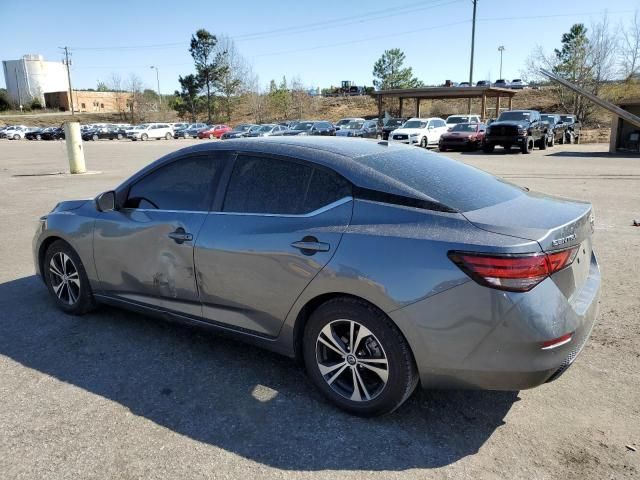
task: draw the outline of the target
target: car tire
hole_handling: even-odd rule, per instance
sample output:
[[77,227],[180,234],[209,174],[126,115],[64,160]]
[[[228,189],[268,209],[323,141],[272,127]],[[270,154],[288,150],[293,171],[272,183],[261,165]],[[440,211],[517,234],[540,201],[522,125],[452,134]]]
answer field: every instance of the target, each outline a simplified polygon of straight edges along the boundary
[[[360,416],[369,417],[390,413],[399,407],[414,391],[419,379],[414,359],[408,344],[396,325],[380,310],[362,300],[351,298],[336,298],[323,304],[312,313],[305,327],[303,342],[303,356],[307,372],[311,380],[324,396],[341,409]],[[347,351],[350,343],[353,347],[353,354]]]
[[483,152],[486,153],[493,153],[496,146],[490,143],[485,143],[482,148]]
[[13,139],[14,140],[20,140],[20,135],[18,134],[14,134]]
[[562,136],[559,140],[559,144],[562,145],[566,144],[565,143],[566,131],[564,131]]
[[420,147],[425,148],[425,150],[428,146],[428,140],[426,136],[424,137],[422,137],[420,141]]
[[167,133],[164,138],[166,139],[164,140],[170,140],[172,138],[172,134],[171,133]]
[[39,140],[43,140],[42,139],[41,135],[37,134],[39,135],[36,135],[36,140],[41,141]]
[[81,260],[77,254],[69,244],[61,240],[57,240],[49,246],[45,254],[42,270],[42,274],[48,289],[58,307],[65,312],[74,315],[81,315],[95,308],[96,304],[86,272]]
[[527,137],[524,143],[521,147],[521,152],[524,154],[530,154],[532,151],[534,147],[534,142],[533,138],[530,136],[528,137]]
[[120,140],[124,137],[123,136],[122,134],[117,134],[117,139]]
[[439,145],[439,151],[441,152],[445,152],[449,150],[445,147],[440,147]]
[[546,135],[540,139],[539,144],[539,149],[542,150],[546,150],[548,141]]
[[98,135],[93,135],[92,138],[93,141],[97,141],[99,139]]
[[550,148],[554,147],[555,143],[555,135],[552,135],[547,145]]
[[147,141],[149,137],[148,136],[145,132],[144,134],[142,134],[140,138],[142,142],[143,141]]

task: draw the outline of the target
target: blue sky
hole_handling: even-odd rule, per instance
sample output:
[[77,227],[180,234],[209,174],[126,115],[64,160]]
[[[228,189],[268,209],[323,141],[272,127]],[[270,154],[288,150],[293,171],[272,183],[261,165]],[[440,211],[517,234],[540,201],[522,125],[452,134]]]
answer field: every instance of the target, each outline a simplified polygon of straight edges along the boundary
[[[126,78],[132,71],[150,88],[156,88],[156,76],[150,65],[158,66],[162,93],[170,93],[178,87],[177,77],[194,71],[187,47],[191,34],[200,27],[233,38],[240,52],[249,60],[264,86],[272,79],[299,77],[305,85],[325,87],[348,79],[367,86],[372,84],[372,66],[385,49],[397,47],[403,50],[417,77],[429,84],[442,83],[447,79],[462,81],[468,78],[472,0],[377,0],[357,1],[341,0],[303,1],[185,2],[154,0],[92,2],[77,1],[37,2],[36,13],[9,7],[9,1],[0,0],[0,60],[16,59],[27,53],[38,53],[53,61],[61,60],[60,46],[70,46],[73,52],[72,80],[76,88],[91,88],[115,72]],[[575,22],[591,23],[605,13],[601,0],[575,0],[567,2],[547,0],[519,1],[479,0],[474,80],[498,78],[499,60],[498,45],[505,45],[503,76],[509,79],[520,77],[526,58],[537,44],[550,51],[559,44],[561,35]],[[638,0],[611,0],[605,4],[613,27],[627,20],[638,5]],[[0,78],[0,87],[4,87],[4,78]]]

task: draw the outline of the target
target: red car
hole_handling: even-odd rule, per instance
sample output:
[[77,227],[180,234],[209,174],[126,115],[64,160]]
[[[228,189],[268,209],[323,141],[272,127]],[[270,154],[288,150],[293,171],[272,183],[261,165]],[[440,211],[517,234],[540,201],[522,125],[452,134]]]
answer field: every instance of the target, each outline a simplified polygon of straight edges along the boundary
[[442,135],[439,141],[439,150],[444,151],[451,149],[456,149],[477,150],[482,144],[484,139],[487,126],[482,123],[461,123],[456,125],[448,131]]
[[213,139],[214,137],[218,139],[225,133],[232,129],[226,125],[214,125],[206,129],[202,130],[198,133],[198,138],[202,139],[206,138]]

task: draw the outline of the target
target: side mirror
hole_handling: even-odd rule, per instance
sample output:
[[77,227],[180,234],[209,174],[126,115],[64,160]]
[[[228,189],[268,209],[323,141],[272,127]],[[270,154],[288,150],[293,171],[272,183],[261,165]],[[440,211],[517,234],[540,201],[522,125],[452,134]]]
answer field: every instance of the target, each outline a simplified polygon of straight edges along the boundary
[[435,128],[434,127],[433,125],[429,125],[427,128],[429,129],[427,130],[431,130]]
[[95,201],[97,210],[101,212],[107,212],[116,210],[116,196],[114,191],[108,191],[101,194],[97,197]]

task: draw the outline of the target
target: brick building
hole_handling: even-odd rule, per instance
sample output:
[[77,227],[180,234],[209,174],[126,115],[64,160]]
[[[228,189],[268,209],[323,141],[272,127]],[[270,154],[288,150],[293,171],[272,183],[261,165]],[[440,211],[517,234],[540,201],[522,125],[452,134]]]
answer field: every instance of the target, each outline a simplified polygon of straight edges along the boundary
[[[116,113],[129,111],[128,103],[132,95],[126,92],[110,92],[78,90],[73,90],[73,105],[76,112]],[[48,108],[59,109],[65,111],[70,111],[69,95],[68,91],[44,93],[45,101]]]

